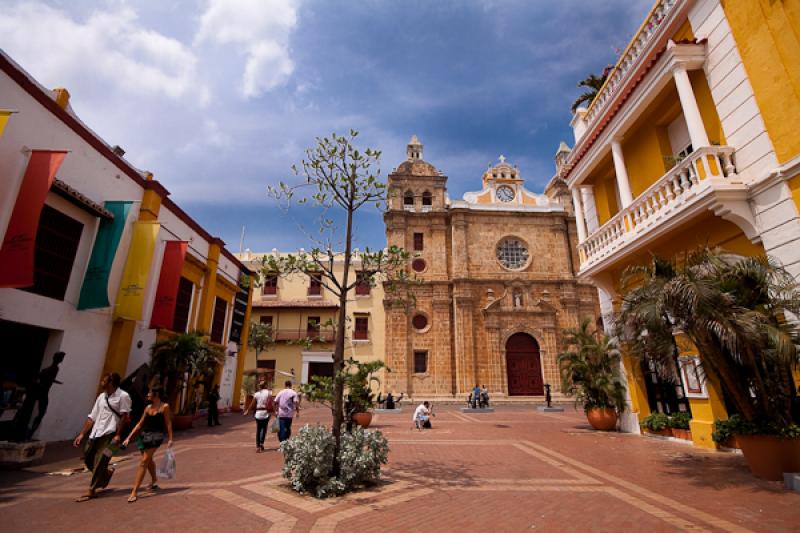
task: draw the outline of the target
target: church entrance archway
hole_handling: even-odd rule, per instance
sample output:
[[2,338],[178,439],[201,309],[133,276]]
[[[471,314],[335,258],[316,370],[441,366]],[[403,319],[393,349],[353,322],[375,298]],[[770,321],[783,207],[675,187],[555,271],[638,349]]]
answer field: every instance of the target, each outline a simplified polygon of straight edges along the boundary
[[539,345],[533,337],[526,333],[515,333],[506,341],[506,358],[508,382],[508,392],[509,396],[520,395],[542,395],[544,392]]

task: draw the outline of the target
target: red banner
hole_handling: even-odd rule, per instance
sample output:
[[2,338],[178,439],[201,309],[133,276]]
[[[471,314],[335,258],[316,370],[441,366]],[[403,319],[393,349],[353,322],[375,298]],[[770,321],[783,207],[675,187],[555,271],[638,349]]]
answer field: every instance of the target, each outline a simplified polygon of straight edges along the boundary
[[66,155],[66,151],[32,150],[18,195],[0,251],[0,287],[9,287],[16,288],[29,287],[34,284],[34,260],[36,235],[42,209],[55,175]]
[[188,245],[187,241],[168,241],[166,245],[152,314],[150,328],[157,328],[172,329],[177,295],[183,264]]

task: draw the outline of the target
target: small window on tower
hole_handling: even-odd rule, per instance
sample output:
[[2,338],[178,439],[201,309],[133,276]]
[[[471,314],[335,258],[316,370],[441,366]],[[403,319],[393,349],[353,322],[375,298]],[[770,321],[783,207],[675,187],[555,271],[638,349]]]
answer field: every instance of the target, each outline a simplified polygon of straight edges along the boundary
[[403,200],[404,205],[409,206],[413,206],[414,204],[414,197],[412,192],[407,190],[404,194],[404,202]]
[[414,251],[424,251],[424,233],[413,233],[413,247]]
[[432,204],[432,195],[429,191],[425,191],[422,196],[422,205],[425,206],[431,206]]

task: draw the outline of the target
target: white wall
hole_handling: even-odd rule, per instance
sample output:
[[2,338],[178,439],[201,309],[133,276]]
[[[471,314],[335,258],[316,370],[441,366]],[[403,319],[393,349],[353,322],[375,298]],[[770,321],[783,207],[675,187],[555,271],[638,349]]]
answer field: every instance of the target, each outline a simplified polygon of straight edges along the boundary
[[[83,223],[84,227],[64,301],[60,301],[14,289],[0,289],[0,317],[5,320],[28,324],[52,330],[47,347],[43,364],[50,364],[53,352],[60,350],[67,353],[57,378],[65,384],[52,386],[48,411],[36,437],[45,440],[58,440],[72,438],[80,428],[93,403],[104,361],[112,323],[110,308],[77,311],[76,306],[99,223],[98,218],[51,192],[45,201],[48,205]],[[0,107],[17,110],[10,120],[0,141],[0,239],[4,236],[30,155],[22,149],[62,149],[70,151],[55,176],[99,204],[113,200],[141,201],[143,191],[135,182],[35,100],[4,73],[0,72]],[[116,296],[131,237],[130,221],[135,220],[139,207],[137,202],[132,207],[112,268],[109,286],[109,296],[112,304]],[[27,354],[14,354],[23,357]]]

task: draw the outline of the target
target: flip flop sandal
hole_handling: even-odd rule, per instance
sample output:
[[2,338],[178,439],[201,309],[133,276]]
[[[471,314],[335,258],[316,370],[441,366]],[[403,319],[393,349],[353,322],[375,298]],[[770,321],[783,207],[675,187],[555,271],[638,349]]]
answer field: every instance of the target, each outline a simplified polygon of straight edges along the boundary
[[153,491],[159,490],[161,488],[156,484],[152,484],[148,486],[148,490]]
[[95,496],[94,496],[86,494],[79,497],[74,501],[77,502],[83,502],[88,501],[91,499],[95,498]]
[[133,503],[137,501],[138,497],[136,496],[130,496],[127,501],[129,503]]

